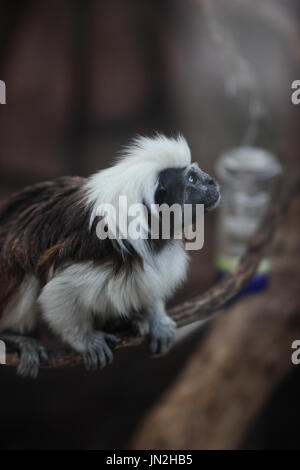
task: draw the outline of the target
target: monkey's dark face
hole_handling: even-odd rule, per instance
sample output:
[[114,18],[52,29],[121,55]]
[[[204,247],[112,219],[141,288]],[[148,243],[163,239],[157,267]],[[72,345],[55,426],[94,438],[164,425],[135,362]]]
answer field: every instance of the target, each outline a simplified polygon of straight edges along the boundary
[[170,168],[162,171],[159,175],[158,184],[155,196],[155,203],[160,205],[165,203],[170,206],[176,203],[182,206],[185,204],[191,204],[193,208],[193,214],[197,204],[203,204],[205,212],[212,210],[217,206],[220,199],[220,193],[219,186],[215,180],[209,175],[201,170],[196,164],[193,164],[188,167],[183,169],[178,169]]

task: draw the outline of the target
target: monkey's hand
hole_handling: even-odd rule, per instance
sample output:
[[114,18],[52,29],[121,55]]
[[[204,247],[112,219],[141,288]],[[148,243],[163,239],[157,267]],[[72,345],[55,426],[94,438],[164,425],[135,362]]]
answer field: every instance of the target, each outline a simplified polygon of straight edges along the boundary
[[155,308],[150,308],[149,323],[150,349],[151,354],[154,356],[160,356],[166,354],[170,349],[174,341],[175,334],[176,330],[176,324],[166,313],[163,304],[159,303]]
[[176,324],[171,318],[167,317],[161,321],[156,321],[150,324],[150,349],[151,353],[155,356],[160,356],[166,354],[170,349],[174,341],[175,334],[176,330]]

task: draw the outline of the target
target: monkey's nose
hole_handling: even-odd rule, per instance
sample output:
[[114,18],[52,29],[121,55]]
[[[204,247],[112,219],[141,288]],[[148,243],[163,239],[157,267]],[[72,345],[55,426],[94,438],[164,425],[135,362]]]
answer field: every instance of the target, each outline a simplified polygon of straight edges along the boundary
[[203,185],[208,186],[216,186],[217,184],[215,180],[208,174],[204,174],[203,176],[202,183]]

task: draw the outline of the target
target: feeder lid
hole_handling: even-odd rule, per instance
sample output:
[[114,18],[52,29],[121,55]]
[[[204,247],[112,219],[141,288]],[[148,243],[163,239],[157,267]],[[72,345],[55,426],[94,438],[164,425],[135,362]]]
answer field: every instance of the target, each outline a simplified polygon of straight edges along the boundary
[[242,177],[244,179],[248,177],[252,180],[266,180],[271,179],[282,173],[282,168],[276,157],[270,152],[262,148],[241,146],[243,147],[238,147],[223,153],[216,163],[216,171],[219,177],[224,180],[231,179],[235,180]]

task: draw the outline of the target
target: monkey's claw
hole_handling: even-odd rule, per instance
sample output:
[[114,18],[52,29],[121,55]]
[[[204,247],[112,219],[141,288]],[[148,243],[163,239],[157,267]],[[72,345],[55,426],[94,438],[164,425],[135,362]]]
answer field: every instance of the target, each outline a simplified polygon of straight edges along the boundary
[[101,332],[95,332],[89,340],[87,348],[83,355],[84,362],[85,366],[88,370],[92,370],[103,369],[107,365],[111,363],[113,359],[113,353],[110,347],[114,347],[117,341],[116,336],[109,334]]

